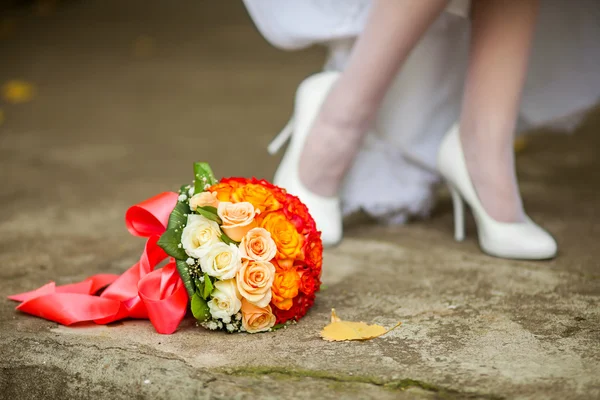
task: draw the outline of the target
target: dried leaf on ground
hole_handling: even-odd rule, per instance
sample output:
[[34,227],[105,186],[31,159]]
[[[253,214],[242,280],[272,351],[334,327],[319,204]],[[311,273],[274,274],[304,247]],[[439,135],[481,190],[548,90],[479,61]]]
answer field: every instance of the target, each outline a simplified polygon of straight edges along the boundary
[[7,102],[15,104],[27,102],[31,100],[35,95],[35,89],[34,85],[26,81],[18,80],[11,80],[2,85],[2,96]]
[[378,325],[368,325],[363,322],[344,321],[338,317],[334,309],[332,309],[331,319],[331,323],[324,328],[321,332],[321,336],[324,340],[331,341],[369,340],[383,335],[387,333],[401,325],[401,322],[397,323],[394,327],[387,329]]

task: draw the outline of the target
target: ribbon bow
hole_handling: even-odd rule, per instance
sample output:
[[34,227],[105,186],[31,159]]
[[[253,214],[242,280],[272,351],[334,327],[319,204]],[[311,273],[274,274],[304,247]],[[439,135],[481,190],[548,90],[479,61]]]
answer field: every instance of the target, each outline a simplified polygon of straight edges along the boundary
[[[107,274],[94,275],[78,283],[58,286],[51,282],[33,291],[10,296],[9,299],[21,302],[15,309],[65,325],[88,321],[93,321],[98,324],[105,324],[126,318],[149,319],[159,334],[170,334],[174,332],[185,315],[187,310],[188,294],[172,260],[162,268],[154,269],[169,256],[157,244],[159,237],[166,229],[170,213],[176,205],[178,194],[171,192],[165,192],[133,206],[126,213],[126,225],[132,235],[148,238],[140,260],[121,275]],[[107,285],[106,289],[98,296],[93,295]]]

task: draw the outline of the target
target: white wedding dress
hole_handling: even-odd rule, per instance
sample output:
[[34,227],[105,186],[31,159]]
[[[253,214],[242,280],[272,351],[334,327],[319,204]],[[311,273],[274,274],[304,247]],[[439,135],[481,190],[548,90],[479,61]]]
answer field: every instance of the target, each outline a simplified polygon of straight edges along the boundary
[[[389,91],[376,121],[373,134],[368,137],[346,179],[342,193],[344,212],[348,214],[360,209],[386,223],[404,223],[410,216],[427,216],[433,204],[433,188],[438,179],[434,171],[437,149],[444,134],[458,118],[467,59],[469,35],[468,0],[453,0],[412,52]],[[578,0],[572,3],[561,0],[543,0],[541,6],[527,80],[524,90],[518,124],[519,131],[542,125],[550,125],[561,130],[570,131],[576,126],[585,112],[600,100],[600,2],[596,0]],[[324,69],[343,70],[354,41],[364,25],[371,0],[243,0],[259,30],[270,43],[281,49],[292,50],[318,44],[327,46],[330,52]]]

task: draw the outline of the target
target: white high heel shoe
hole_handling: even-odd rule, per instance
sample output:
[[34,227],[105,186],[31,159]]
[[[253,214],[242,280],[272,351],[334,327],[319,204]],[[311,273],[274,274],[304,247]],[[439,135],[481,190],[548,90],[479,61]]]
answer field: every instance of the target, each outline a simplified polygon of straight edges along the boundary
[[525,221],[520,223],[502,223],[495,220],[487,214],[477,195],[470,178],[466,165],[460,140],[458,125],[454,125],[445,136],[439,149],[437,163],[439,172],[447,182],[451,192],[454,209],[455,237],[456,241],[462,241],[465,236],[463,199],[471,207],[477,226],[480,246],[484,252],[497,257],[512,259],[543,260],[555,257],[557,250],[557,243],[550,234],[531,220],[526,216]]
[[301,201],[305,203],[316,223],[317,229],[321,231],[321,236],[324,246],[333,246],[342,240],[342,215],[339,197],[324,197],[313,193],[304,186],[300,180],[298,169],[302,150],[311,127],[327,94],[339,76],[339,72],[332,71],[315,74],[304,80],[298,88],[296,94],[294,115],[283,130],[274,139],[268,147],[269,154],[274,154],[291,138],[288,148],[276,172],[273,184],[284,188],[291,194],[299,197]]

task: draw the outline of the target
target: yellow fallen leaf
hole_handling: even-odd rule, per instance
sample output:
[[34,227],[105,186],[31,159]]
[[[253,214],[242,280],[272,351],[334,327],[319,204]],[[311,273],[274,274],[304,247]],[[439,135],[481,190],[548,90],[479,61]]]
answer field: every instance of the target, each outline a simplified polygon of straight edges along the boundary
[[2,95],[6,101],[15,104],[22,103],[30,101],[35,95],[35,87],[30,83],[25,81],[19,80],[12,80],[5,83],[2,87]]
[[331,319],[331,323],[325,327],[321,332],[321,337],[328,341],[369,340],[381,336],[387,333],[401,325],[401,321],[393,327],[388,329],[378,325],[368,325],[363,322],[342,321],[337,315],[334,308],[332,310]]
[[517,137],[515,140],[514,145],[514,149],[515,153],[521,153],[527,146],[527,140],[523,137]]
[[335,310],[336,309],[332,309],[331,316],[331,323],[342,322],[341,318],[339,318]]

